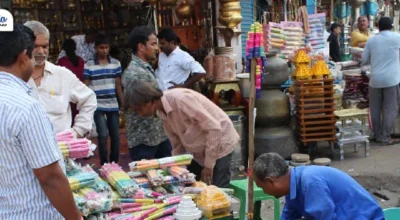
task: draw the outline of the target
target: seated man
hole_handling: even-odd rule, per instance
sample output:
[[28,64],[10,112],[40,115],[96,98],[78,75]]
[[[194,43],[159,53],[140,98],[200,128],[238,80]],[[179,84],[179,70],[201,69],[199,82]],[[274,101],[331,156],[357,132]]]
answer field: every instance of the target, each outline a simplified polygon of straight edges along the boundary
[[271,195],[277,198],[285,196],[286,203],[282,215],[281,219],[286,220],[301,219],[301,218],[317,220],[346,220],[354,219],[361,220],[383,220],[384,216],[382,210],[372,196],[366,190],[347,174],[334,168],[322,166],[311,166],[289,167],[283,158],[279,155],[275,153],[267,153],[258,157],[255,162],[253,168],[253,173],[257,186],[263,189],[264,193]]

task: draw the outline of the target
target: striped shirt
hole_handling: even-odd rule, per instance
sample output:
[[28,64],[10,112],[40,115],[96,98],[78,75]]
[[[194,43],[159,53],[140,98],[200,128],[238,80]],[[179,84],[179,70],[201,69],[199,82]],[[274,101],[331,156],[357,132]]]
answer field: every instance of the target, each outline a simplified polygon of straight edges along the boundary
[[0,168],[0,219],[25,220],[54,220],[63,219],[59,213],[52,205],[45,194],[38,180],[34,174],[32,169],[38,169],[49,165],[58,161],[65,173],[65,167],[60,150],[57,145],[53,126],[49,118],[44,110],[37,101],[30,97],[30,87],[20,79],[9,73],[0,72]]
[[97,111],[119,111],[119,108],[116,91],[116,78],[121,77],[122,73],[121,65],[119,61],[113,58],[109,57],[108,59],[108,63],[104,65],[100,64],[97,58],[90,60],[85,64],[84,75],[84,79],[90,80],[89,87],[96,93],[97,99]]

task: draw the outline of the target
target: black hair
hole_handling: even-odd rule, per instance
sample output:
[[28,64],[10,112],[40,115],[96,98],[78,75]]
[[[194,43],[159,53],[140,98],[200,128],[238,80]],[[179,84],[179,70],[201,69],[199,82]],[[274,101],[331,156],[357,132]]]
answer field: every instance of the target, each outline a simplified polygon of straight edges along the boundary
[[163,39],[167,41],[168,42],[175,42],[173,43],[177,44],[177,36],[173,29],[169,28],[165,28],[163,29],[158,33],[157,38],[159,39]]
[[98,34],[95,39],[95,46],[102,45],[100,44],[105,44],[109,45],[109,40],[107,36],[102,34]]
[[72,39],[66,39],[63,44],[63,48],[61,48],[65,51],[66,55],[73,65],[77,67],[79,63],[79,61],[78,57],[75,52],[76,48],[76,42]]
[[380,31],[391,30],[393,29],[393,26],[392,19],[388,17],[382,17],[379,21],[378,26]]
[[85,35],[90,36],[94,36],[98,35],[98,33],[95,29],[91,28],[90,28],[86,30]]
[[176,39],[178,40],[176,42],[178,45],[181,44],[181,40],[178,36]]
[[17,61],[19,54],[25,50],[27,51],[27,55],[32,59],[32,53],[34,48],[35,36],[31,29],[23,25],[15,25],[13,32],[0,32],[0,66],[6,67],[10,67]]
[[331,26],[330,30],[332,31],[330,32],[334,32],[335,29],[339,27],[340,27],[340,25],[336,23],[333,23]]
[[132,53],[135,54],[137,54],[138,46],[139,43],[144,44],[149,40],[149,38],[152,34],[155,35],[155,34],[154,30],[147,26],[140,26],[135,28],[134,28],[132,32],[130,33],[128,41],[128,45],[131,50],[132,48]]

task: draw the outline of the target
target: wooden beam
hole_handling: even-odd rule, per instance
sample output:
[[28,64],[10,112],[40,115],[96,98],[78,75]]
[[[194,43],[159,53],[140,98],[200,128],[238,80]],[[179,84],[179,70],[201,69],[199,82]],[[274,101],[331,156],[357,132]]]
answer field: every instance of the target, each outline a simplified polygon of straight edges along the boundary
[[256,93],[255,85],[256,67],[257,63],[255,58],[254,57],[251,61],[250,83],[249,106],[249,120],[248,118],[249,126],[249,136],[248,145],[249,149],[248,162],[248,200],[247,198],[248,203],[247,212],[248,220],[252,220],[253,218],[254,207],[253,198],[253,181],[252,170],[254,162],[254,117],[255,95],[255,91]]

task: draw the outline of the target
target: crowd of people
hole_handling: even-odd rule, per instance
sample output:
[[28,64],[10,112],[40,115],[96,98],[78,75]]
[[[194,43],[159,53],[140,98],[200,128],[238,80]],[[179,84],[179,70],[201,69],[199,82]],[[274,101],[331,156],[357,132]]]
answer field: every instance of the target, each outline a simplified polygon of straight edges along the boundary
[[[65,164],[55,138],[56,133],[70,128],[76,138],[84,137],[91,131],[93,122],[96,126],[101,164],[119,161],[119,115],[122,110],[126,118],[128,144],[132,160],[151,159],[186,153],[193,154],[194,160],[187,168],[195,174],[197,179],[221,187],[229,187],[232,152],[240,138],[227,114],[205,96],[189,88],[206,74],[203,67],[178,46],[176,34],[170,29],[163,29],[157,35],[147,26],[137,27],[130,33],[128,44],[132,51],[132,60],[123,72],[119,61],[110,56],[110,43],[105,35],[89,33],[65,40],[57,65],[48,61],[50,33],[44,25],[36,21],[30,21],[22,25],[15,25],[13,32],[0,32],[0,122],[0,219],[10,219],[77,220],[82,218],[75,204],[65,172]],[[260,156],[255,162],[252,173],[257,184],[265,193],[278,197],[286,196],[286,203],[281,219],[295,219],[303,217],[310,219],[384,219],[382,210],[370,194],[348,175],[334,168],[314,166],[290,168],[278,154],[270,153]],[[372,63],[371,88],[376,80],[385,107],[390,104],[394,111],[393,101],[398,99],[398,79],[385,74],[398,74],[400,39],[397,34],[389,33],[391,21],[384,18],[378,23],[381,33],[366,42],[363,63]],[[385,132],[389,125],[384,111],[382,128],[374,126],[375,137],[385,143],[389,141]],[[377,66],[383,52],[390,52],[393,57],[387,61],[387,66]],[[106,151],[108,135],[111,139],[110,154]],[[157,60],[158,67],[155,71],[150,63]],[[73,115],[70,103],[76,104],[76,111]],[[391,41],[387,46],[382,47],[382,41]],[[397,91],[394,85],[384,84],[388,81],[396,83]],[[158,47],[162,51],[157,58]]]

